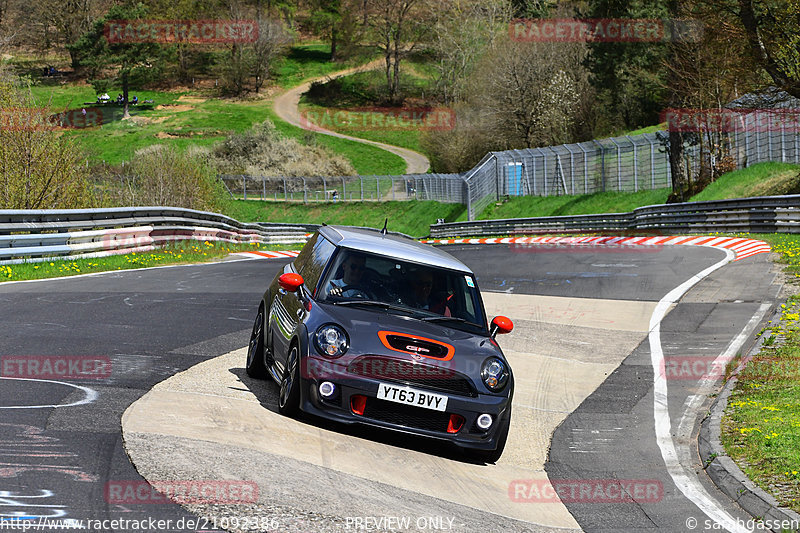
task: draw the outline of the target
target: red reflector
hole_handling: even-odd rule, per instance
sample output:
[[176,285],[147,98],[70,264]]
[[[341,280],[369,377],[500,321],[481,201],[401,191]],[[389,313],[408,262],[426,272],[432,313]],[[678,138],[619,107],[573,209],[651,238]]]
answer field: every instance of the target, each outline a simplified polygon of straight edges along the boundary
[[362,395],[353,395],[350,401],[351,409],[353,413],[359,415],[363,415],[365,410],[367,398]]
[[447,433],[456,433],[461,430],[464,424],[465,420],[463,416],[456,414],[451,414],[450,417],[447,429]]

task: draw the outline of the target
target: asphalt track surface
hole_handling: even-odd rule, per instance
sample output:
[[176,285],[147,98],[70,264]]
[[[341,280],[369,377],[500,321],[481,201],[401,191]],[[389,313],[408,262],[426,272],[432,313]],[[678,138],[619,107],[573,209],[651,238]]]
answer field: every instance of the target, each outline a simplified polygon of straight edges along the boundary
[[[124,410],[160,382],[188,368],[245,346],[258,301],[264,288],[285,260],[255,260],[110,273],[70,279],[0,285],[0,355],[7,357],[54,356],[108,356],[112,373],[105,379],[61,382],[8,379],[0,379],[0,518],[31,517],[84,520],[172,520],[172,531],[214,530],[205,521],[176,529],[177,521],[197,518],[178,505],[117,505],[105,495],[109,482],[144,480],[127,458],[119,423]],[[654,393],[650,343],[643,341],[555,431],[545,468],[552,482],[607,479],[657,481],[663,489],[652,501],[605,503],[585,500],[564,503],[584,531],[719,531],[707,513],[721,509],[727,516],[744,520],[750,517],[709,483],[692,449],[697,420],[683,417],[687,407],[699,412],[708,405],[696,402],[699,376],[691,375],[668,381],[668,413],[683,474],[689,473],[704,490],[704,507],[682,493],[682,477],[665,465],[663,447],[654,428]],[[546,251],[502,245],[478,246],[455,245],[446,248],[476,271],[481,290],[487,293],[648,302],[654,304],[692,276],[726,258],[720,250],[679,246],[633,251],[594,249]],[[779,296],[773,266],[763,254],[725,265],[690,289],[670,310],[660,327],[664,358],[715,356],[732,348],[745,352],[758,325]],[[461,521],[460,531],[486,530],[487,525]],[[210,447],[204,451],[218,462],[237,463],[237,457],[215,458],[216,448]],[[529,492],[515,493],[519,505],[532,506]],[[306,518],[314,501],[295,511]],[[686,528],[687,518],[696,517],[700,527]],[[131,531],[129,527],[108,527],[97,531]],[[564,339],[564,358],[569,358],[569,339]],[[377,444],[400,446],[388,437]],[[497,517],[487,516],[487,523],[504,523]],[[293,513],[291,506],[282,506],[281,513]],[[275,493],[291,503],[291,494]],[[514,529],[523,530],[525,524],[517,521]]]

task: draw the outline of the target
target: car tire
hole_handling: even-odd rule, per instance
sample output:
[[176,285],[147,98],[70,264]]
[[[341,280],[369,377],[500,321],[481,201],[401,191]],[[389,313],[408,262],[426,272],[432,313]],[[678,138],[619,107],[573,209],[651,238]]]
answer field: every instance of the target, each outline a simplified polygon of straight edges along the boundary
[[267,375],[264,354],[264,312],[263,307],[260,307],[253,326],[248,347],[246,366],[246,371],[249,376],[256,379],[265,379]]
[[300,365],[298,348],[295,344],[291,349],[287,358],[287,362],[280,385],[279,398],[279,411],[283,416],[294,417],[299,414],[300,392],[300,374],[299,369]]
[[474,458],[482,462],[489,463],[495,463],[502,456],[507,440],[510,427],[511,413],[511,406],[509,405],[507,415],[503,421],[503,425],[500,429],[499,437],[497,447],[493,450],[473,450],[472,455]]

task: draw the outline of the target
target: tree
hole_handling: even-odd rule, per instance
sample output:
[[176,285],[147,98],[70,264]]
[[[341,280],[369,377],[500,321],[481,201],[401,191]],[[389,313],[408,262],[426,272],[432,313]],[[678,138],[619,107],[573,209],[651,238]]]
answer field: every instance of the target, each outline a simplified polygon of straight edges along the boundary
[[[664,65],[669,53],[668,44],[661,42],[594,42],[589,44],[590,53],[587,62],[592,75],[592,84],[598,92],[598,99],[607,110],[609,129],[632,129],[657,123],[659,113],[665,105],[667,96],[664,90],[667,75]],[[665,20],[672,18],[671,5],[675,0],[656,0],[652,2],[621,2],[617,0],[590,0],[585,16],[592,18],[658,19]]]
[[[91,27],[93,16],[98,15],[98,2],[94,0],[41,0],[31,5],[36,15],[35,19],[41,23],[42,29],[46,34],[46,39],[49,39],[49,31],[55,31],[55,41],[67,45],[73,44]],[[79,65],[79,57],[74,50],[68,48],[73,69]]]
[[68,46],[69,50],[77,54],[80,64],[91,69],[92,76],[101,76],[106,69],[115,69],[114,82],[121,84],[124,101],[123,118],[129,118],[129,92],[131,81],[135,79],[140,81],[154,76],[160,63],[159,59],[163,57],[164,51],[160,44],[153,42],[137,42],[123,38],[117,39],[112,37],[110,42],[106,35],[108,23],[112,21],[124,21],[128,23],[145,18],[148,12],[143,4],[126,3],[112,6],[104,17],[95,21],[91,28],[73,45]]
[[[723,171],[731,170],[732,159],[729,153],[728,132],[723,130],[721,121],[714,119],[723,113],[726,105],[742,93],[757,88],[761,81],[755,65],[748,57],[746,41],[743,30],[719,3],[711,0],[683,0],[677,3],[673,17],[684,19],[703,20],[705,27],[714,31],[705,31],[699,39],[672,41],[669,45],[669,57],[663,62],[667,73],[665,86],[671,109],[685,109],[680,114],[691,118],[702,126],[693,131],[680,124],[668,124],[669,134],[664,141],[669,150],[673,192],[669,200],[682,201],[699,192]],[[698,175],[691,175],[685,165],[684,150],[690,146],[697,150],[700,162]]]
[[400,78],[400,65],[402,60],[416,48],[425,34],[422,21],[429,17],[425,10],[425,4],[420,0],[365,0],[365,16],[372,41],[382,52],[384,59],[388,98],[389,104],[396,104],[399,96]]
[[533,147],[571,142],[581,93],[590,93],[586,73],[582,66],[587,51],[584,43],[515,42],[506,37],[491,53],[486,55],[470,80],[470,101],[474,107],[480,109],[484,120],[484,126],[492,136],[505,144],[507,148]]
[[738,18],[744,30],[750,53],[755,60],[767,73],[778,87],[795,97],[800,98],[800,0],[738,0]]
[[91,186],[88,180],[85,164],[85,156],[69,136],[62,135],[52,120],[50,111],[45,108],[35,108],[31,98],[7,75],[0,73],[0,209],[42,209],[91,207],[93,203]]
[[257,94],[270,75],[270,68],[274,60],[282,54],[287,46],[291,41],[291,37],[285,30],[282,24],[275,20],[264,17],[257,20],[259,30],[257,40],[249,46],[251,52],[250,71],[254,78],[255,91]]
[[337,61],[337,46],[339,39],[339,26],[343,17],[343,8],[341,0],[312,0],[310,3],[311,14],[310,21],[314,29],[317,33],[325,36],[329,40],[331,48],[330,61]]
[[508,0],[438,0],[432,10],[432,37],[430,46],[435,55],[436,63],[435,89],[440,99],[447,104],[451,104],[463,97],[467,79],[481,56],[488,49],[492,48],[498,37],[504,34],[496,30],[511,19],[512,13]]

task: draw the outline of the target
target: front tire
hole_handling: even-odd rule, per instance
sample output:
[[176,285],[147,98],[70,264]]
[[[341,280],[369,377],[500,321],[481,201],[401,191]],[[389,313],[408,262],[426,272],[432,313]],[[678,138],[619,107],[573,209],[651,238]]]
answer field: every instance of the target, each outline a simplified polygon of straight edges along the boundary
[[264,333],[263,329],[264,319],[264,314],[263,307],[259,307],[259,311],[254,323],[248,347],[246,366],[246,371],[249,376],[256,379],[265,379],[267,375],[267,371],[264,360]]
[[295,344],[290,351],[287,362],[280,385],[279,402],[279,411],[283,416],[294,417],[299,414],[300,392],[300,364],[299,349]]

